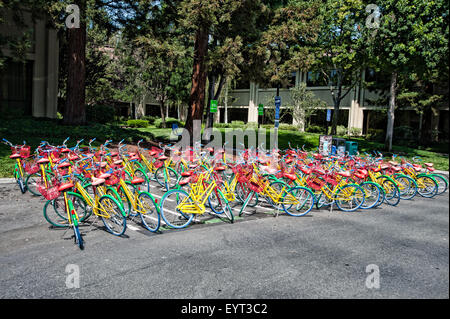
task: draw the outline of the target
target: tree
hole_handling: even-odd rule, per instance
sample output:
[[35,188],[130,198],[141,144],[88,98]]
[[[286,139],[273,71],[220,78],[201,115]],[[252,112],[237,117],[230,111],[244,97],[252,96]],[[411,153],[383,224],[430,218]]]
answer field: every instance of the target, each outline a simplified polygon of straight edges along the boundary
[[331,134],[335,135],[339,117],[340,104],[345,97],[351,92],[360,80],[362,72],[367,62],[366,43],[367,28],[363,27],[366,17],[364,2],[359,0],[328,0],[321,9],[321,14],[323,18],[317,42],[311,44],[314,49],[316,55],[314,64],[311,69],[316,72],[317,77],[316,80],[329,87],[330,92],[333,102],[333,112]]
[[298,123],[300,131],[304,132],[305,126],[309,118],[316,113],[318,109],[326,107],[326,103],[316,97],[313,92],[307,89],[305,83],[301,83],[299,87],[295,87],[290,90],[292,103],[289,107],[292,111],[292,115],[294,120],[294,123]]
[[414,72],[419,78],[423,77],[430,79],[429,75],[437,70],[441,70],[441,74],[447,73],[447,81],[449,72],[442,69],[448,68],[448,3],[444,1],[425,1],[421,0],[405,1],[382,0],[378,4],[381,15],[380,26],[371,40],[371,55],[375,64],[385,72],[390,73],[389,100],[385,143],[385,147],[389,152],[392,148],[392,144],[397,96],[401,78],[411,76]]

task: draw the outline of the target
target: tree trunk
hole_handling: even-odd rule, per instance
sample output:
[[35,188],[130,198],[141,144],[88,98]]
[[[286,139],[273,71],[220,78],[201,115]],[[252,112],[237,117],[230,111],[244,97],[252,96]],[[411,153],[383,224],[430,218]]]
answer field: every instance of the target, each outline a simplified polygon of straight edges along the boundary
[[75,4],[79,6],[80,10],[80,28],[67,28],[68,52],[67,90],[66,97],[66,101],[63,122],[64,124],[75,125],[82,125],[86,123],[85,100],[85,88],[86,68],[85,64],[86,54],[86,38],[85,15],[85,0],[76,0]]
[[225,80],[225,88],[224,105],[224,123],[228,123],[228,85],[229,85],[227,80]]
[[337,126],[339,117],[340,99],[335,99],[334,104],[332,121],[331,134],[332,135],[336,135],[337,133]]
[[200,27],[196,33],[194,45],[193,74],[192,72],[192,85],[190,95],[189,107],[186,122],[185,129],[189,132],[191,145],[193,144],[193,120],[202,120],[204,108],[205,98],[206,76],[207,76],[206,71],[205,59],[207,54],[208,44],[208,30],[204,27]]
[[162,128],[166,128],[166,121],[165,110],[164,99],[161,99],[160,102],[160,109],[162,121]]
[[387,124],[385,144],[385,148],[390,152],[392,149],[392,143],[394,124],[396,99],[397,81],[397,74],[398,73],[394,72],[391,74],[390,93],[389,104],[389,108],[387,114]]

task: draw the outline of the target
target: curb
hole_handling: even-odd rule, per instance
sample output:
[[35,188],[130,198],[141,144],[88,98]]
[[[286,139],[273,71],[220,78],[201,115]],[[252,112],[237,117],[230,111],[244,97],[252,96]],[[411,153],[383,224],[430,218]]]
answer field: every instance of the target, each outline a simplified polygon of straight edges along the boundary
[[15,183],[15,179],[13,178],[0,178],[0,184],[6,184]]

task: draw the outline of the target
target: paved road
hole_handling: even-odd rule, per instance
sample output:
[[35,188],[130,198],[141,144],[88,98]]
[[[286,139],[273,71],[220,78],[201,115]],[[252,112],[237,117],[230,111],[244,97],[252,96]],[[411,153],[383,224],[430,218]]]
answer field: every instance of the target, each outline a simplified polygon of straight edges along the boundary
[[[274,218],[271,209],[266,207],[249,210],[249,214],[231,224],[219,222],[208,215],[209,223],[195,224],[184,230],[167,230],[159,234],[148,233],[137,221],[129,221],[125,236],[119,238],[106,233],[99,223],[82,227],[86,248],[81,252],[74,244],[70,232],[50,228],[42,214],[44,200],[27,194],[22,196],[14,184],[0,184],[0,298],[7,298],[271,298],[449,298],[449,193],[434,199],[417,198],[412,201],[402,201],[398,207],[384,207],[373,210],[348,213],[324,210],[314,210],[305,217],[298,218],[282,215]],[[379,288],[367,289],[366,282],[377,283],[369,278],[374,278],[379,269]],[[72,286],[78,282],[73,279],[79,269],[79,288]]]

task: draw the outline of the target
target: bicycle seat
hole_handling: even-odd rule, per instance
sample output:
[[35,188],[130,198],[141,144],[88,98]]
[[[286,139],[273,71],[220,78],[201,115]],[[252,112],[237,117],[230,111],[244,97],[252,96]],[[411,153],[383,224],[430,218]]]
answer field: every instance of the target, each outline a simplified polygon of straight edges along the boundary
[[114,157],[119,155],[119,154],[116,150],[115,152],[111,152],[111,157]]
[[366,176],[366,175],[358,172],[354,174],[356,177],[360,179],[364,179]]
[[346,177],[350,177],[351,175],[349,171],[346,171],[342,172],[337,173],[341,176]]
[[63,163],[58,165],[58,168],[66,168],[71,166],[71,164],[67,162],[65,162]]
[[116,160],[113,162],[115,165],[119,165],[123,162],[120,158],[119,160]]
[[22,157],[19,155],[21,154],[16,153],[16,154],[11,155],[9,158],[14,159]]
[[395,166],[391,168],[396,172],[400,171],[403,169],[400,167]]
[[384,170],[385,169],[389,168],[389,165],[385,164],[383,164],[379,167]]
[[92,176],[92,185],[95,186],[99,185],[105,182],[105,179],[99,178],[95,178],[97,177]]
[[183,177],[188,177],[192,175],[193,173],[193,171],[189,171],[185,172],[182,172],[181,175]]
[[164,155],[161,156],[157,158],[159,161],[164,161],[168,159],[168,157]]
[[179,181],[178,185],[183,186],[189,183],[190,181],[190,177],[186,177],[188,178],[183,178],[183,179]]
[[70,183],[65,183],[59,186],[58,191],[61,192],[62,192],[69,189],[73,187],[74,185],[73,183],[69,182]]
[[193,164],[189,165],[190,170],[191,169],[194,169],[198,167],[198,164]]
[[293,181],[294,180],[298,177],[294,174],[286,173],[284,173],[283,176],[288,178]]
[[286,164],[290,164],[290,163],[294,161],[292,160],[294,159],[290,158],[286,160],[285,163]]
[[436,168],[429,166],[431,167],[427,167],[430,172],[431,170],[431,172],[436,170],[434,169]]
[[325,171],[321,169],[316,169],[318,168],[314,169],[313,168],[313,172],[318,174],[323,175],[325,174]]
[[70,149],[66,148],[63,148],[63,150],[62,148],[60,152],[62,153],[66,153],[70,152]]
[[106,167],[108,163],[106,162],[101,162],[100,165],[101,169],[102,168]]
[[106,179],[110,177],[112,175],[109,173],[104,173],[100,174],[98,178],[102,179]]
[[39,160],[36,162],[39,164],[44,164],[49,163],[49,159],[47,158],[43,158]]
[[266,167],[268,168],[264,168],[267,173],[271,174],[275,174],[278,170],[274,168]]
[[377,168],[371,168],[373,172],[377,172],[381,171],[381,168],[379,167],[375,167]]
[[305,174],[308,175],[312,172],[312,169],[308,168],[310,169],[306,168],[303,168],[303,167],[299,169]]
[[73,161],[79,159],[79,156],[77,155],[70,155],[69,158],[70,161]]
[[429,167],[433,167],[433,163],[424,163],[425,166]]
[[224,166],[218,166],[213,169],[216,171],[223,171],[227,168]]
[[154,151],[149,151],[149,155],[153,157],[154,156],[158,154],[158,152]]
[[131,184],[140,184],[145,182],[146,181],[142,178],[134,178],[131,182]]

